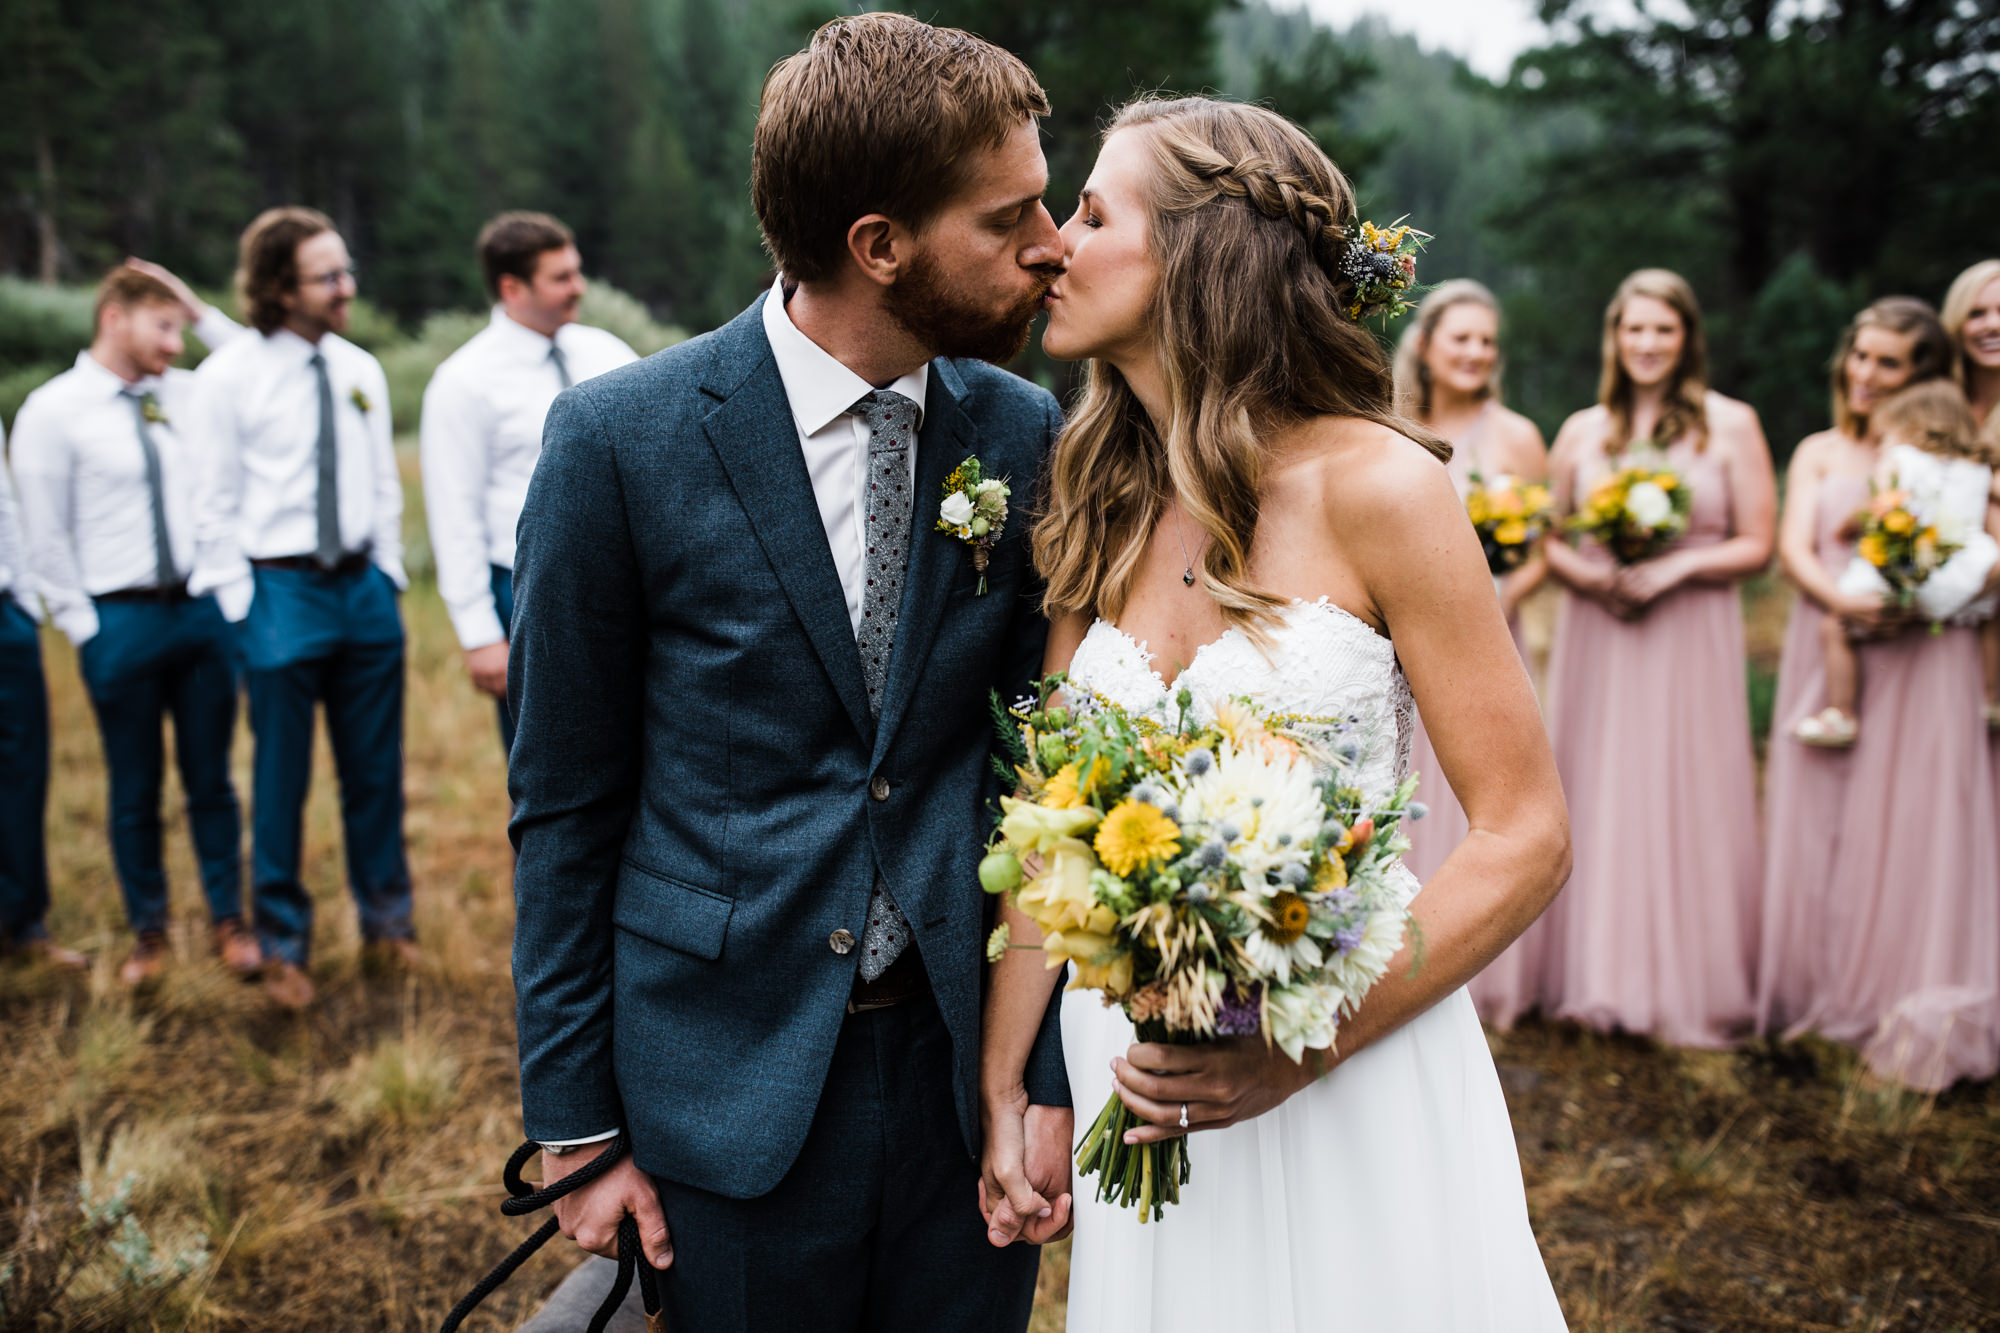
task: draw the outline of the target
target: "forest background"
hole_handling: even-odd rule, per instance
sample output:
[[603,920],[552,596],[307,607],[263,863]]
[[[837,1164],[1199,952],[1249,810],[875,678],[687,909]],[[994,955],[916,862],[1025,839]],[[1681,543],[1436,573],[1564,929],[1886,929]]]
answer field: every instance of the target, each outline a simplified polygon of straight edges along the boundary
[[[1501,293],[1508,318],[1508,399],[1549,431],[1594,396],[1601,307],[1618,278],[1636,266],[1664,264],[1689,276],[1708,309],[1716,386],[1759,407],[1779,456],[1827,419],[1825,358],[1844,320],[1866,299],[1896,291],[1938,299],[1952,273],[2000,248],[2000,10],[1976,0],[1693,0],[1635,5],[1542,0],[1552,42],[1523,54],[1497,83],[1370,20],[1340,33],[1257,0],[939,0],[921,16],[976,31],[1023,55],[1050,90],[1051,211],[1066,217],[1107,111],[1140,91],[1212,91],[1266,102],[1308,126],[1356,181],[1367,213],[1435,232],[1423,277],[1477,276]],[[12,0],[0,13],[0,272],[29,281],[0,283],[0,419],[87,340],[87,307],[46,287],[86,283],[126,252],[166,262],[209,291],[226,287],[237,234],[256,210],[277,203],[309,203],[332,214],[358,258],[368,311],[356,334],[377,349],[417,340],[417,372],[477,325],[431,317],[483,308],[470,241],[483,219],[507,207],[550,210],[576,228],[589,270],[682,331],[723,323],[769,280],[746,190],[751,126],[763,73],[834,11],[811,0],[228,0]],[[1030,354],[1021,368],[1060,387],[1061,371]],[[406,389],[397,413],[408,426],[418,405]]]

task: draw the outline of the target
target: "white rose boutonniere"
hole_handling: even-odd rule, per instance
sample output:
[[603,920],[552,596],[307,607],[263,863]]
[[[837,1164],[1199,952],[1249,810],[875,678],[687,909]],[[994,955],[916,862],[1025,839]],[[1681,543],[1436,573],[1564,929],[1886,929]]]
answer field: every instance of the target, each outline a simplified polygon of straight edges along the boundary
[[954,469],[944,484],[944,495],[939,511],[938,530],[952,534],[972,547],[975,570],[980,574],[976,593],[983,596],[987,590],[986,572],[992,547],[1001,537],[1008,514],[1009,487],[1005,479],[986,479],[978,459],[971,456]]

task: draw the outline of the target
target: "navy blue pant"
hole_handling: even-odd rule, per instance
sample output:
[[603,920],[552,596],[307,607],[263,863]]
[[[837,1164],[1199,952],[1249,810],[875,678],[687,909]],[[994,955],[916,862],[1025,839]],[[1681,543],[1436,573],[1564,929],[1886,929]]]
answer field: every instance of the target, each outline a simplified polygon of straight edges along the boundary
[[413,938],[411,885],[403,839],[403,745],[404,639],[393,582],[373,566],[349,574],[255,568],[255,597],[240,630],[254,736],[253,895],[257,933],[267,954],[303,966],[310,948],[313,900],[300,881],[302,815],[310,780],[315,704],[323,704],[338,774],[348,877],[365,939]]
[[98,602],[99,632],[81,646],[78,663],[99,723],[109,778],[110,834],[114,861],[131,926],[139,932],[165,929],[168,909],[160,808],[165,765],[162,725],[165,714],[173,717],[177,766],[185,793],[191,834],[212,921],[241,916],[243,909],[240,808],[230,777],[230,751],[237,705],[235,647],[230,630],[211,596],[176,602]]
[[656,1183],[673,1237],[675,1264],[664,1276],[663,1297],[671,1327],[714,1333],[805,1328],[833,1333],[1018,1333],[1028,1325],[1041,1251],[1026,1245],[992,1248],[977,1206],[978,1169],[963,1140],[953,1100],[951,1043],[934,1001],[927,995],[895,1007],[849,1015],[843,1025],[815,1117],[798,1159],[772,1193],[742,1201],[658,1179]]
[[49,763],[49,731],[47,702],[36,623],[10,595],[0,591],[0,944],[23,944],[46,935],[44,920],[49,904],[45,848],[45,818]]
[[[511,569],[495,565],[490,567],[492,589],[499,619],[510,640],[513,597]],[[497,702],[500,731],[505,751],[510,755],[515,733],[515,722],[508,698],[502,696]]]

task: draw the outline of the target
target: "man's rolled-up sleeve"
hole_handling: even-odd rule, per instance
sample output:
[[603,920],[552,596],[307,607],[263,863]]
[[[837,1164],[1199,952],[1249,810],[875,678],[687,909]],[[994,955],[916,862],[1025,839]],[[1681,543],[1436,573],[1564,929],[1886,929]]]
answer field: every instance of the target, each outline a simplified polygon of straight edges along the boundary
[[641,765],[647,620],[616,456],[581,389],[562,393],[546,418],[542,455],[530,486],[518,531],[509,697],[518,724],[508,779],[515,810],[510,830],[517,852],[514,966],[524,1119],[528,1138],[552,1142],[589,1136],[625,1122],[613,1073],[613,905],[621,855],[638,797]]

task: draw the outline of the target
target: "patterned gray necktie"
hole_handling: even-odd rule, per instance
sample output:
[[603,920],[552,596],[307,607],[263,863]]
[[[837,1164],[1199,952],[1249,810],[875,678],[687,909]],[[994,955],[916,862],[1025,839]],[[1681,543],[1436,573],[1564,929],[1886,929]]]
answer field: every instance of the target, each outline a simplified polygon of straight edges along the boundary
[[316,349],[310,361],[318,379],[319,423],[316,451],[317,479],[316,505],[317,537],[314,560],[324,569],[330,570],[337,566],[342,556],[338,503],[338,451],[332,390],[324,356]]
[[564,355],[560,347],[552,342],[549,358],[556,368],[562,388],[566,389],[572,386],[573,382],[567,367]]
[[156,563],[156,587],[167,588],[179,583],[180,579],[174,560],[164,513],[162,468],[156,443],[150,433],[149,408],[157,405],[153,395],[134,386],[126,386],[119,391],[133,404],[139,442],[143,453],[150,504]]
[[[866,395],[851,409],[869,429],[864,545],[865,557],[862,617],[857,639],[871,714],[879,717],[891,656],[906,568],[913,502],[910,460],[916,441],[919,412],[916,402],[896,392],[881,390]],[[874,981],[910,943],[910,926],[879,877],[871,895],[859,969],[864,980]]]

